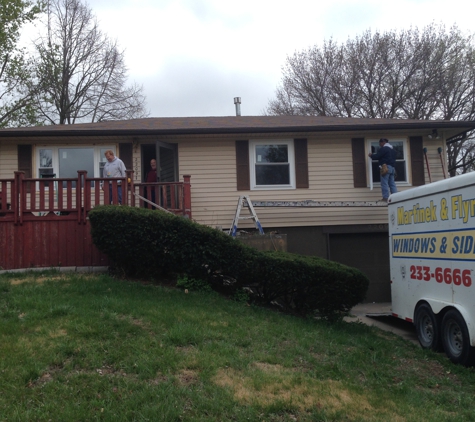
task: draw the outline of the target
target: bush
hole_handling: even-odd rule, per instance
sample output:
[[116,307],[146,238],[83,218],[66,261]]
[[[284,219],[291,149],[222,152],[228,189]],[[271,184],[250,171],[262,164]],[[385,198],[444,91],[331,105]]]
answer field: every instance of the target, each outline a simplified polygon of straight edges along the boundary
[[276,302],[286,309],[301,314],[312,314],[317,311],[320,315],[329,319],[333,319],[345,314],[355,305],[364,299],[369,283],[368,278],[359,270],[315,256],[305,256],[282,252],[262,252],[255,256],[255,270],[252,275],[252,282],[249,287],[261,298],[268,303]]
[[325,259],[281,252],[260,252],[237,241],[225,233],[174,215],[160,211],[122,206],[98,206],[89,213],[93,241],[100,250],[108,255],[113,264],[126,276],[147,278],[172,273],[184,274],[186,280],[200,280],[210,285],[214,290],[231,295],[245,291],[254,302],[269,304],[277,304],[284,310],[305,315],[318,314],[329,319],[336,318],[364,299],[369,283],[368,278],[358,270]]
[[198,292],[212,292],[213,290],[208,282],[200,279],[189,278],[187,275],[183,275],[178,278],[176,285],[179,288],[186,290]]

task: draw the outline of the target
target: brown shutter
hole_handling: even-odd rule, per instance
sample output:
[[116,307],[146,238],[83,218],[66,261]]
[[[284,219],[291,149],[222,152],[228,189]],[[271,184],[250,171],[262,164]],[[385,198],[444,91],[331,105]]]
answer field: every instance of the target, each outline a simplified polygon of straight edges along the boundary
[[235,142],[236,156],[236,162],[237,184],[237,190],[250,190],[250,178],[249,155],[249,141],[245,140],[240,140]]
[[295,161],[296,183],[296,188],[309,188],[308,163],[307,139],[294,139]]
[[364,142],[364,138],[352,138],[352,149],[353,171],[354,187],[367,187],[366,170],[366,160]]
[[25,174],[25,178],[32,178],[32,145],[17,145],[18,161],[18,171],[23,171]]
[[119,158],[123,161],[125,166],[127,170],[132,170],[133,168],[133,161],[132,157],[133,153],[133,144],[131,143],[120,143],[119,146]]
[[418,136],[409,138],[410,146],[411,163],[412,177],[412,185],[417,186],[424,185],[425,183],[424,167],[423,148],[423,141],[421,136]]

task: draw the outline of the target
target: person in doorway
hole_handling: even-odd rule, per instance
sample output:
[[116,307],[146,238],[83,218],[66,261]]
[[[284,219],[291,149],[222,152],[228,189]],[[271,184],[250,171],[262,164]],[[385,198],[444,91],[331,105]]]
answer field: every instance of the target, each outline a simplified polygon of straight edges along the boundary
[[146,183],[153,183],[157,182],[157,175],[156,166],[157,166],[155,158],[150,161],[151,170],[147,173],[146,179]]
[[[155,159],[151,159],[150,164],[151,170],[147,173],[145,182],[148,183],[156,183],[158,179],[157,176],[157,164]],[[156,199],[155,188],[154,186],[147,186],[145,189],[145,198],[147,199],[150,197],[151,202],[156,203],[155,200]],[[150,195],[148,195],[148,192],[150,192]],[[146,204],[146,207],[148,207],[148,204]],[[152,207],[153,210],[156,207]]]
[[382,138],[378,141],[380,147],[378,153],[369,153],[368,156],[374,160],[378,160],[378,164],[381,170],[381,178],[380,176],[382,195],[383,196],[382,201],[387,202],[390,194],[398,192],[395,182],[395,174],[396,152],[393,147],[389,142],[388,139]]
[[[103,178],[111,178],[126,177],[126,169],[123,161],[116,157],[112,150],[107,150],[104,154],[107,161],[104,166],[103,171]],[[119,204],[122,204],[122,188],[120,180],[118,183],[118,200]],[[112,183],[109,183],[109,194],[110,202],[112,205]]]

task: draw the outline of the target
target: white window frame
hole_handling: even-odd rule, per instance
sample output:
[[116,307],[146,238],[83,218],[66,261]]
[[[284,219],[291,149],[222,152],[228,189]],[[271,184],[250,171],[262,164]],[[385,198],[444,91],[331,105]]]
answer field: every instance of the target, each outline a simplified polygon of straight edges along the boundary
[[[272,140],[250,140],[249,143],[250,176],[250,190],[275,190],[296,189],[295,164],[294,142],[292,139],[276,140],[270,139]],[[256,173],[255,169],[257,161],[256,146],[260,145],[287,145],[289,172],[289,184],[277,185],[257,185],[256,180]]]
[[45,149],[52,150],[52,165],[53,173],[56,174],[56,178],[59,178],[59,149],[73,149],[84,148],[93,149],[94,165],[93,164],[94,174],[92,175],[88,173],[88,177],[98,178],[104,176],[100,172],[100,163],[105,161],[105,157],[100,154],[101,150],[113,150],[115,155],[117,149],[115,145],[37,145],[35,153],[36,163],[36,173],[38,178],[40,178],[40,163],[40,150]]
[[[401,186],[411,186],[411,178],[409,162],[409,155],[408,151],[409,145],[407,138],[387,138],[389,143],[402,142],[403,144],[405,168],[406,180],[402,181],[395,180],[396,185]],[[371,143],[379,143],[380,138],[366,139],[366,157],[371,151]],[[368,158],[366,167],[367,169],[368,187],[372,176],[372,169],[371,165],[372,159],[371,162]],[[373,181],[374,186],[379,186],[382,184],[378,181]],[[400,159],[396,161],[401,161]]]

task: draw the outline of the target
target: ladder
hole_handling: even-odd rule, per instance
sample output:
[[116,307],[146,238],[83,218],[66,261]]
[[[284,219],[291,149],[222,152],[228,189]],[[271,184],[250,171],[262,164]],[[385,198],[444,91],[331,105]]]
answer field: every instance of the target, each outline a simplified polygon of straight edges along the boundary
[[[261,235],[264,235],[264,231],[260,223],[249,196],[244,195],[239,197],[237,205],[236,213],[231,227],[228,234],[230,234],[232,237],[236,237],[238,222],[242,219],[250,219],[254,220],[255,226],[259,231]],[[243,206],[247,206],[250,214],[250,216],[241,217],[240,214]]]

